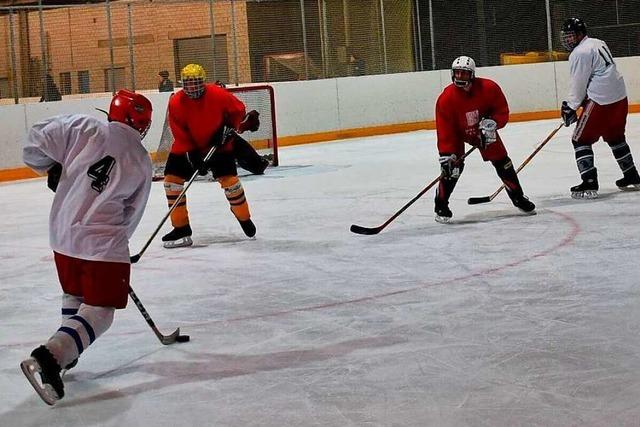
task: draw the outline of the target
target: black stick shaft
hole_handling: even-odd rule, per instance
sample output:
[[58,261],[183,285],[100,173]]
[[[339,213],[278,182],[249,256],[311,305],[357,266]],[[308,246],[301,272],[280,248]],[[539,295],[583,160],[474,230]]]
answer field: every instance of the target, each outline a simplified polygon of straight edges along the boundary
[[162,344],[166,345],[174,343],[179,335],[181,329],[177,328],[171,335],[163,335],[156,326],[151,317],[148,313],[140,300],[130,286],[128,290],[129,295],[134,302],[137,307],[147,323],[151,328],[155,334]]

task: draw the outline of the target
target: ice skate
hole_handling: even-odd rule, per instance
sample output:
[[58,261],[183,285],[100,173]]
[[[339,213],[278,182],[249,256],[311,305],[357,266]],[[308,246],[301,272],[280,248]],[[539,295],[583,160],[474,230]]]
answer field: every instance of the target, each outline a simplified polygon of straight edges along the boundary
[[448,206],[444,205],[442,206],[436,206],[435,211],[435,218],[434,218],[436,222],[444,224],[450,223],[452,218],[452,212],[449,208]]
[[254,224],[251,219],[249,219],[245,221],[239,221],[240,224],[244,232],[247,236],[251,238],[255,236],[256,232],[256,228]]
[[[60,367],[48,349],[44,346],[40,346],[31,353],[31,357],[21,362],[20,366],[25,376],[43,401],[49,405],[53,405],[64,396],[64,386],[60,374]],[[39,381],[36,374],[39,374]]]
[[518,197],[514,197],[512,200],[513,205],[519,209],[523,212],[531,215],[536,215],[535,209],[536,207],[534,203],[529,200],[526,196],[523,195]]
[[598,192],[599,186],[597,181],[592,179],[588,179],[590,180],[584,181],[580,184],[570,188],[571,193],[571,197],[575,199],[594,199],[598,198]]
[[616,181],[616,184],[619,189],[623,191],[631,191],[640,190],[640,177],[636,169],[633,168],[632,172],[628,172],[624,174],[624,177]]
[[174,228],[171,232],[162,237],[163,245],[166,248],[174,248],[191,246],[193,243],[191,236],[193,231],[188,223],[186,226]]

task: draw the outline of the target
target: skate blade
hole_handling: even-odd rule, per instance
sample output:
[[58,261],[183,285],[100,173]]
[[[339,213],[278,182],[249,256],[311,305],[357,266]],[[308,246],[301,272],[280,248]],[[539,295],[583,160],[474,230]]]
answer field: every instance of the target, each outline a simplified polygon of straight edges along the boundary
[[435,214],[434,220],[439,223],[444,224],[450,224],[452,219],[451,217],[447,217],[436,215]]
[[45,403],[52,406],[61,398],[58,395],[50,384],[42,384],[37,380],[36,375],[40,373],[41,369],[37,361],[33,358],[29,358],[20,364],[22,370],[25,376],[36,392]]
[[598,192],[595,190],[588,190],[590,191],[576,192],[572,192],[570,196],[574,199],[585,199],[589,200],[598,198]]
[[163,244],[164,248],[173,249],[171,248],[187,247],[193,245],[192,237],[188,236],[174,241],[169,241],[163,242]]
[[623,187],[617,187],[622,191],[640,191],[640,184],[631,184],[631,185]]
[[536,209],[530,210],[532,211],[527,211],[520,208],[518,208],[520,212],[521,212],[526,215],[530,216],[535,215],[537,215],[537,213]]

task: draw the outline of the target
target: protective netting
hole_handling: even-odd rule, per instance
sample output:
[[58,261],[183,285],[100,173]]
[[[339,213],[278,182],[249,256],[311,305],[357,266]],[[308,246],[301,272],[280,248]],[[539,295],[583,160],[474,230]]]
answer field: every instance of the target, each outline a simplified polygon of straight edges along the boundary
[[211,81],[219,80],[227,84],[328,78],[449,68],[454,57],[464,54],[474,57],[478,66],[485,66],[567,59],[560,45],[558,30],[566,17],[579,16],[586,22],[591,35],[606,40],[615,57],[640,55],[640,0],[457,0],[189,0],[143,0],[79,3],[50,6],[17,6],[15,1],[0,1],[0,103],[51,101],[97,93],[111,93],[123,87],[145,91],[160,90],[161,73],[166,77],[164,89],[179,86],[179,69],[193,61],[204,66]]
[[[272,87],[265,85],[228,88],[231,92],[245,104],[247,112],[255,109],[259,113],[260,127],[256,132],[247,131],[241,134],[242,138],[248,141],[260,155],[269,160],[271,166],[278,166],[278,161],[274,95]],[[168,112],[165,117],[162,133],[156,150],[152,154],[154,178],[159,179],[164,176],[164,168],[173,140],[168,118]]]

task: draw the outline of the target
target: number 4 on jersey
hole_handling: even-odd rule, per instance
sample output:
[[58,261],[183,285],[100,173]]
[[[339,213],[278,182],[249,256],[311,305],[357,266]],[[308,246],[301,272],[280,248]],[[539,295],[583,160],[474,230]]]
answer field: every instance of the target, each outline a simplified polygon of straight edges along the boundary
[[111,156],[107,155],[97,162],[91,165],[88,170],[87,175],[91,178],[92,182],[91,187],[96,191],[100,193],[102,192],[109,181],[109,175],[112,170],[115,163],[115,159]]

